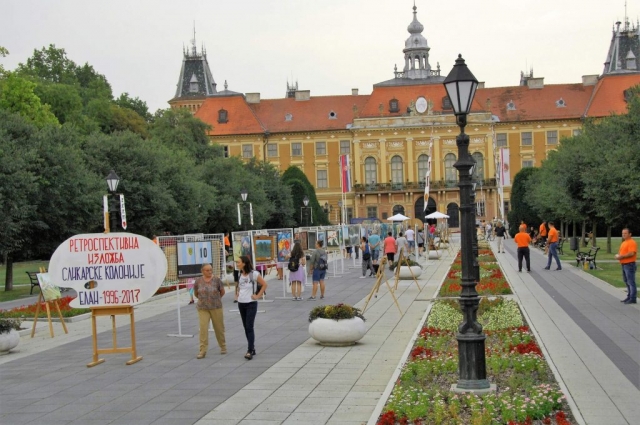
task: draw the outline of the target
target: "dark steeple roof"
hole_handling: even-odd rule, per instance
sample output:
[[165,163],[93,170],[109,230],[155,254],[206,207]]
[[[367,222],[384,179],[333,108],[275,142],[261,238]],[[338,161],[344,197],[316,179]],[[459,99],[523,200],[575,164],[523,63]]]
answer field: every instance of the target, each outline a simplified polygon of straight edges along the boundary
[[633,72],[633,73],[640,72],[640,67],[637,60],[640,55],[640,26],[630,24],[625,15],[625,22],[616,22],[611,41],[610,46],[604,66],[603,75]]
[[176,92],[174,99],[199,98],[211,96],[217,94],[216,84],[213,78],[207,59],[206,51],[203,46],[200,52],[197,51],[195,35],[195,27],[194,29],[194,37],[191,41],[191,47],[183,50],[183,61]]

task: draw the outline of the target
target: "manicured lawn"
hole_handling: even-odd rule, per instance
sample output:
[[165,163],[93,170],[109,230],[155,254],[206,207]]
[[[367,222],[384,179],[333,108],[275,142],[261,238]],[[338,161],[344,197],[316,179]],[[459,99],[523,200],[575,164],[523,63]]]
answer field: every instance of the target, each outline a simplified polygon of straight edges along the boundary
[[598,270],[584,270],[584,272],[588,273],[610,284],[615,287],[620,288],[627,288],[622,279],[622,274],[621,267],[619,263],[602,263],[598,262]]
[[[606,249],[607,241],[606,237],[601,237],[596,239],[596,246],[600,247],[597,256],[597,260],[615,260],[615,255],[618,252],[622,239],[620,235],[612,235],[611,242],[611,254],[606,253]],[[563,248],[565,255],[560,256],[561,260],[571,260],[575,261],[576,256],[574,252],[569,249],[570,245],[570,241],[568,240],[564,243]],[[591,242],[587,247],[580,247],[579,252],[588,252],[591,246]],[[640,246],[640,237],[634,237],[635,242]]]
[[[29,292],[31,288],[29,279],[26,273],[28,271],[39,271],[40,267],[48,268],[48,261],[31,261],[27,262],[14,263],[13,268],[13,278],[14,290],[7,292],[4,290],[5,286],[4,286],[6,271],[6,265],[0,265],[0,282],[3,282],[0,286],[0,302],[9,301],[30,296]],[[34,288],[33,292],[34,296],[39,294],[39,289]],[[24,286],[16,286],[18,285],[26,285]]]

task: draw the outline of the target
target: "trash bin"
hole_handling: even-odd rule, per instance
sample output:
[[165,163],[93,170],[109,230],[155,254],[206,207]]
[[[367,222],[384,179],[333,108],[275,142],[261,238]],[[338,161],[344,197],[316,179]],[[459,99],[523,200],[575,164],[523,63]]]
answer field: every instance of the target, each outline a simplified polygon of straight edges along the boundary
[[578,251],[578,241],[577,237],[571,237],[570,240],[570,249],[573,251]]

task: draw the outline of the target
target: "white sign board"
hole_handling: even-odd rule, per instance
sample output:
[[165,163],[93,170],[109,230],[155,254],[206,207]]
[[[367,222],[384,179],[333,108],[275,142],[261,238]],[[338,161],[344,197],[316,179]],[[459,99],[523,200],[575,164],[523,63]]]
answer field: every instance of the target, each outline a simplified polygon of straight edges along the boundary
[[204,264],[212,264],[212,245],[211,241],[201,241],[199,242],[177,242],[177,261],[178,277],[196,276],[201,274],[201,269]]
[[152,296],[161,285],[167,272],[167,260],[162,250],[149,239],[139,235],[128,233],[97,234],[82,234],[71,237],[60,245],[53,254],[49,266],[49,275],[52,282],[58,286],[73,288],[79,296],[70,302],[70,307],[81,308],[140,304]]

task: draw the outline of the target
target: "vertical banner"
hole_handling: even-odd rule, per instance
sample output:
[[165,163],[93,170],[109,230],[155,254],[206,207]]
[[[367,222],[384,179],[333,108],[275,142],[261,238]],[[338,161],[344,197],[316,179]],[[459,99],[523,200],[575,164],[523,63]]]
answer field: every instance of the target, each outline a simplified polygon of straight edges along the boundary
[[347,193],[351,191],[351,177],[349,167],[350,169],[349,162],[349,155],[347,154],[345,155],[341,155],[340,157],[341,175],[341,179],[342,193]]
[[122,229],[126,230],[127,226],[126,212],[125,207],[125,199],[123,194],[120,194],[120,199],[121,219],[121,223]]
[[430,179],[432,160],[432,151],[433,141],[430,141],[429,146],[428,160],[427,169],[425,177],[425,184],[424,201],[423,212],[426,212],[428,205],[430,186]]
[[252,203],[249,203],[250,219],[250,224],[252,227],[254,223],[253,218],[253,214]]
[[104,229],[107,233],[110,231],[109,224],[108,201],[108,195],[104,195],[103,198],[103,209],[104,225]]
[[237,206],[238,212],[238,225],[240,226],[242,225],[241,212],[240,208],[240,204],[238,202]]
[[507,186],[511,186],[510,180],[509,149],[507,148],[500,148],[500,172],[501,176],[500,180],[503,187]]

